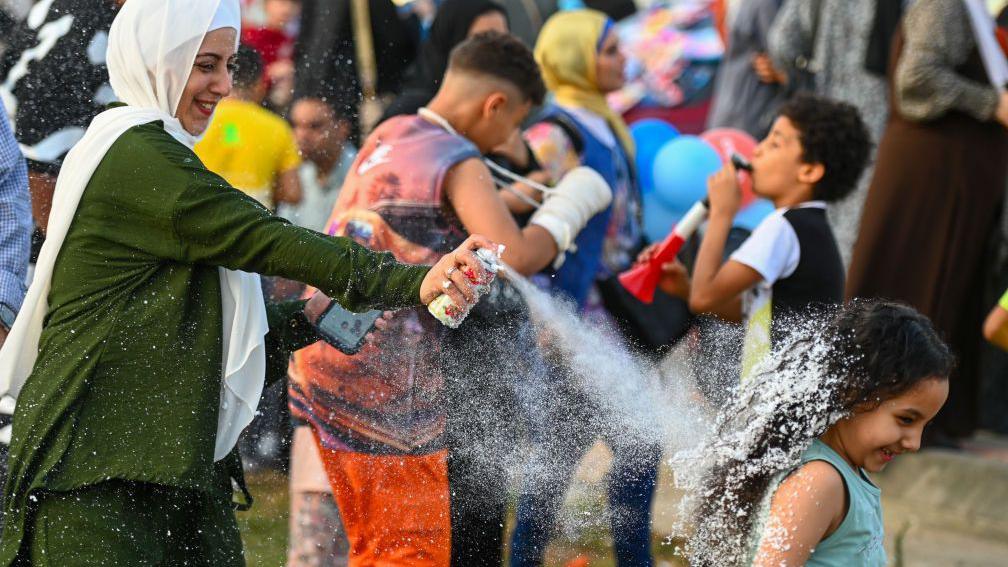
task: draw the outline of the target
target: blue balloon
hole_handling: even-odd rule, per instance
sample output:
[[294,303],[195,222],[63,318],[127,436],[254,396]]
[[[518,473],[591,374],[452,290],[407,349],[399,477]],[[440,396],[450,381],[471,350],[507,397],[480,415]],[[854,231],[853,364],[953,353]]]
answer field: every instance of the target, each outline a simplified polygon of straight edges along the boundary
[[746,229],[751,232],[768,216],[775,210],[774,206],[771,201],[764,199],[756,199],[736,215],[733,222],[733,226]]
[[636,144],[636,166],[638,173],[641,190],[645,193],[652,191],[654,187],[653,173],[654,161],[658,152],[665,144],[679,136],[678,130],[663,120],[653,118],[641,120],[632,124],[630,130]]
[[660,242],[665,239],[682,216],[682,212],[672,211],[661,202],[654,193],[643,195],[642,203],[644,222],[644,232],[647,239],[650,243]]
[[696,202],[705,198],[707,191],[707,178],[722,168],[722,161],[716,150],[706,142],[696,136],[684,135],[668,142],[657,154],[653,169],[655,193],[669,209],[684,213]]

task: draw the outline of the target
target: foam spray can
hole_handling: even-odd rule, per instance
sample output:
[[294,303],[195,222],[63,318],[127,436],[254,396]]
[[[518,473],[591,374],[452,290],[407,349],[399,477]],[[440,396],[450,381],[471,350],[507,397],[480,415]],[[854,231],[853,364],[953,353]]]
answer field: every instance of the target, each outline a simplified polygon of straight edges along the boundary
[[[468,267],[464,269],[464,273],[473,284],[477,302],[490,291],[491,285],[496,277],[497,273],[502,267],[501,256],[505,248],[501,244],[496,251],[483,248],[476,250],[475,255],[486,271],[486,275],[476,274]],[[448,295],[442,294],[430,303],[428,307],[429,312],[443,324],[452,329],[458,328],[468,315],[473,306],[462,308],[458,307]]]

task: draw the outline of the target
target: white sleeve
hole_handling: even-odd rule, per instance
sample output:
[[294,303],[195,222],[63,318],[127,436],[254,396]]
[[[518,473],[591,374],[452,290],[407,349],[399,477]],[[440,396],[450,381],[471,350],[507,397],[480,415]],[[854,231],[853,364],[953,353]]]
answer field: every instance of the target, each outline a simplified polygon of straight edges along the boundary
[[797,267],[800,257],[800,247],[797,236],[789,222],[778,212],[769,216],[758,226],[744,243],[729,258],[750,267],[759,272],[765,281],[770,284],[791,275]]

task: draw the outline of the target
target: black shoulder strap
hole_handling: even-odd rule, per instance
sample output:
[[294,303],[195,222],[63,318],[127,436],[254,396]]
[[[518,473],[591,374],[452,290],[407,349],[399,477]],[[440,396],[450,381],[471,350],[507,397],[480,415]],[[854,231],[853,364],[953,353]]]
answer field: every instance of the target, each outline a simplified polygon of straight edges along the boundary
[[574,148],[577,154],[582,154],[585,148],[585,143],[578,127],[569,117],[562,113],[556,112],[547,116],[543,121],[554,124],[561,128],[571,141]]

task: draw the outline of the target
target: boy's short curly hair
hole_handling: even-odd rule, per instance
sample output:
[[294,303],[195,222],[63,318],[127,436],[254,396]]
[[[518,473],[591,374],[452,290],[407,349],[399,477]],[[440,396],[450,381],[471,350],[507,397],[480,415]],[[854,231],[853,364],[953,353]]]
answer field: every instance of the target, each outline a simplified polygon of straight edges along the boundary
[[449,69],[485,75],[505,81],[513,85],[527,101],[538,107],[542,104],[546,94],[546,88],[541,75],[540,69],[534,58],[531,50],[519,39],[513,35],[494,32],[485,32],[467,39],[452,50],[449,61]]
[[832,202],[841,200],[854,190],[867,165],[872,144],[867,128],[855,106],[825,98],[807,95],[798,95],[782,106],[778,114],[787,118],[800,133],[800,141],[803,151],[802,159],[804,163],[823,164],[825,171],[823,177],[813,188],[814,199]]

